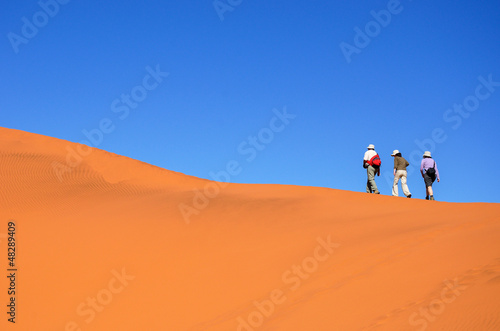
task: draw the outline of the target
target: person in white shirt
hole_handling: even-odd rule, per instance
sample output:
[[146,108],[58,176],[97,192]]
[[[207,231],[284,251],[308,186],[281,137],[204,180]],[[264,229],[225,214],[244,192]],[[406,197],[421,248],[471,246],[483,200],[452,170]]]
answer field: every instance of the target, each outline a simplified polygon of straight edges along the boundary
[[365,152],[363,162],[363,167],[367,169],[367,181],[366,192],[371,193],[380,194],[380,193],[375,182],[375,174],[380,175],[380,167],[372,166],[371,161],[374,156],[378,155],[373,144],[371,144],[366,148],[369,149]]

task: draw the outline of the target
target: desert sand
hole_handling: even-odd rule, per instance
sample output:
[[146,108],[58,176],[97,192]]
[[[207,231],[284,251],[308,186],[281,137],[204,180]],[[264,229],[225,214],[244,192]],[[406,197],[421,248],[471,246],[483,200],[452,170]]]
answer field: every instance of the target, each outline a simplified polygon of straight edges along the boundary
[[[241,331],[262,330],[500,330],[500,205],[480,203],[463,204],[400,198],[316,187],[216,183],[160,168],[136,160],[66,141],[16,130],[0,128],[0,267],[1,330],[237,330]],[[15,240],[14,279],[9,278],[8,242]],[[15,298],[15,323],[9,322],[10,301]],[[15,226],[15,235],[8,235],[9,222]],[[12,280],[16,295],[8,294]],[[360,186],[365,181],[360,173]]]

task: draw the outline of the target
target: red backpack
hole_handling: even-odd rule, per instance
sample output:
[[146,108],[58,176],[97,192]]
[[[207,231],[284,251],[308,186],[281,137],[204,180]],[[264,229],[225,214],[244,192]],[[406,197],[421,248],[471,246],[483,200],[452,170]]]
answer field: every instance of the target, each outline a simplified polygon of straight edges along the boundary
[[380,167],[381,165],[381,160],[378,154],[375,155],[367,162],[374,167]]

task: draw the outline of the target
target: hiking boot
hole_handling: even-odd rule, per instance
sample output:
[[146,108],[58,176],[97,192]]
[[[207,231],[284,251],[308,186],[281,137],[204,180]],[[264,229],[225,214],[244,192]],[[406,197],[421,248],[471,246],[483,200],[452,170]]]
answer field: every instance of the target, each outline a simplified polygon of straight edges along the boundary
[[427,197],[424,199],[429,200],[429,196],[425,196]]
[[432,197],[431,195],[429,200],[435,200],[433,196]]
[[411,198],[412,196],[410,193],[407,197],[407,198]]
[[380,194],[380,192],[378,190],[377,192],[373,192],[376,194]]

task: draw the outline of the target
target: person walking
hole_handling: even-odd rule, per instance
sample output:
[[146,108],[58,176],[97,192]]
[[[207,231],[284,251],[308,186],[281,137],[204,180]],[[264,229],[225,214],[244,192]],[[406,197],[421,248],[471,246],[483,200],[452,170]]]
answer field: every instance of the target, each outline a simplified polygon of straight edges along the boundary
[[423,158],[421,164],[420,169],[426,188],[426,200],[435,200],[433,194],[432,184],[437,178],[437,182],[440,182],[440,178],[438,170],[437,165],[434,159],[432,159],[430,151],[424,151]]
[[375,174],[380,175],[380,164],[381,166],[380,158],[375,150],[375,145],[371,144],[366,148],[369,149],[365,152],[363,160],[363,167],[367,169],[367,181],[366,192],[371,193],[380,194],[375,181]]
[[406,169],[409,164],[407,160],[403,158],[399,150],[394,150],[392,154],[390,155],[394,157],[394,180],[392,190],[392,196],[398,196],[398,185],[400,179],[404,195],[408,198],[411,198],[411,194],[407,185],[407,171]]

